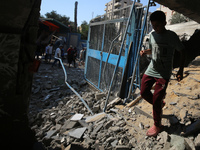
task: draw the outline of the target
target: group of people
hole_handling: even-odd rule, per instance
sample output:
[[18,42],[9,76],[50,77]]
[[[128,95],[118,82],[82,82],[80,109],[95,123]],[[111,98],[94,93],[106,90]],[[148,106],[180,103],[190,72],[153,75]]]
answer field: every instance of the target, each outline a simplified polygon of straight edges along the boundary
[[[68,65],[69,63],[68,67],[71,67],[72,62],[73,64],[73,66],[76,67],[76,60],[78,55],[77,48],[75,47],[73,48],[70,44],[70,46],[67,51],[67,55]],[[55,59],[52,65],[52,68],[58,61],[59,63],[59,67],[60,65],[61,67],[60,62],[57,58],[61,58],[63,62],[64,57],[64,53],[63,44],[60,44],[58,48],[56,49],[54,57]],[[51,61],[51,57],[52,53],[53,44],[49,44],[46,48],[46,53],[45,60],[49,58],[49,59],[48,63],[49,62]],[[84,67],[85,55],[85,48],[84,48],[80,51],[79,60],[79,67],[80,65],[81,63]]]

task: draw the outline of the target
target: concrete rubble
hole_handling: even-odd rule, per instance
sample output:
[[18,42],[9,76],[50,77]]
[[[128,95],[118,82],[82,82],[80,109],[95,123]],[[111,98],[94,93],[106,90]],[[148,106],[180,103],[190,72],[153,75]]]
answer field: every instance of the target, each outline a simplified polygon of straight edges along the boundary
[[[83,149],[87,150],[91,149],[96,150],[152,150],[192,150],[200,148],[200,119],[199,121],[200,114],[199,93],[200,83],[193,79],[200,79],[200,72],[197,66],[189,67],[185,69],[189,75],[182,81],[177,84],[173,76],[167,91],[167,95],[165,99],[166,105],[163,110],[163,118],[162,123],[164,127],[162,132],[156,137],[146,137],[146,131],[153,124],[152,115],[152,107],[145,101],[141,99],[137,104],[131,107],[126,107],[126,105],[122,105],[123,100],[112,95],[111,96],[106,113],[103,112],[106,94],[91,90],[88,85],[80,74],[83,74],[83,69],[79,68],[67,68],[68,81],[84,99],[95,114],[91,115],[80,100],[64,83],[64,76],[61,68],[57,68],[51,69],[49,64],[42,64],[38,73],[35,74],[33,83],[29,114],[30,125],[35,132],[37,139],[43,143],[47,150],[72,150]],[[189,74],[189,72],[196,73],[194,74]],[[180,95],[180,93],[184,93],[184,95]]]

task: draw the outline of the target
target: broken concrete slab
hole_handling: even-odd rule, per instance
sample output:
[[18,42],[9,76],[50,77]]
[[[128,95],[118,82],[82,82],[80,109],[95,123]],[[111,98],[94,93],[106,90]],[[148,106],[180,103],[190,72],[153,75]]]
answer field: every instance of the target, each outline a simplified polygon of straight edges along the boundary
[[94,122],[103,118],[106,116],[106,113],[102,112],[103,113],[99,113],[92,116],[87,117],[85,121],[88,123],[90,122]]
[[66,120],[68,121],[65,121],[64,125],[60,128],[67,130],[65,129],[70,129],[74,128],[77,124],[77,123],[78,122],[74,121]]
[[51,130],[46,133],[47,135],[44,137],[47,139],[51,138],[57,131],[58,130]]
[[69,132],[69,134],[68,132],[69,136],[79,139],[81,138],[85,131],[86,131],[87,127],[81,127],[83,128],[78,128],[74,130]]
[[116,150],[130,150],[132,149],[128,146],[124,145],[117,145],[115,149]]
[[89,125],[84,121],[86,120],[78,120],[79,124],[84,127],[88,127]]
[[184,138],[180,136],[176,135],[172,135],[174,134],[170,135],[171,138],[170,143],[172,147],[171,149],[184,150],[185,150],[185,143],[184,145],[185,141]]
[[194,139],[195,145],[196,147],[200,147],[200,134],[198,134],[198,135],[195,139],[195,141]]
[[104,94],[106,93],[96,93],[95,95],[95,99],[98,100],[99,100],[107,95]]
[[185,146],[187,150],[195,150],[195,145],[193,141],[190,139],[186,138],[184,139],[185,141]]
[[97,132],[103,127],[103,123],[100,124],[95,128],[91,134],[92,139],[93,138],[96,137]]
[[84,115],[85,114],[76,114],[72,116],[70,120],[73,121],[77,121],[82,119]]
[[121,102],[121,98],[119,97],[116,98],[110,102],[107,106],[108,110],[111,106],[112,107],[117,104]]

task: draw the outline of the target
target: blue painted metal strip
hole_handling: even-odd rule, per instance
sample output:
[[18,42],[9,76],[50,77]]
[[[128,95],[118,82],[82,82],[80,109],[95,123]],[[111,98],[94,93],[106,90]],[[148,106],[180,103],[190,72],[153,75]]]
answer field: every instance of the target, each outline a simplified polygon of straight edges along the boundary
[[[88,56],[95,58],[99,60],[101,60],[101,51],[90,49],[89,48],[87,55]],[[117,64],[117,62],[119,55],[111,54],[110,55],[108,61],[108,63],[116,66]],[[125,58],[126,60],[125,56],[121,56],[119,64],[119,67],[124,68],[125,66]],[[102,52],[102,61],[105,62],[106,62],[107,57],[108,55],[108,53],[104,52]]]

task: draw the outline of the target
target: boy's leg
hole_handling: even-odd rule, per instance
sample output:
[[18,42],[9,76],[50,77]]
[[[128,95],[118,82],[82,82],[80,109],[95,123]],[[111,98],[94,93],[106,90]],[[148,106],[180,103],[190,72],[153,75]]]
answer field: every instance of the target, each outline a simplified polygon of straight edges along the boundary
[[155,81],[154,77],[149,76],[144,74],[142,78],[141,85],[141,89],[140,93],[142,97],[143,98],[151,104],[153,104],[153,93],[152,95],[151,89],[153,85],[156,81]]
[[161,119],[162,111],[163,99],[166,93],[166,89],[169,81],[168,79],[157,78],[156,81],[155,90],[153,96],[153,111],[154,125],[158,127],[161,126]]

